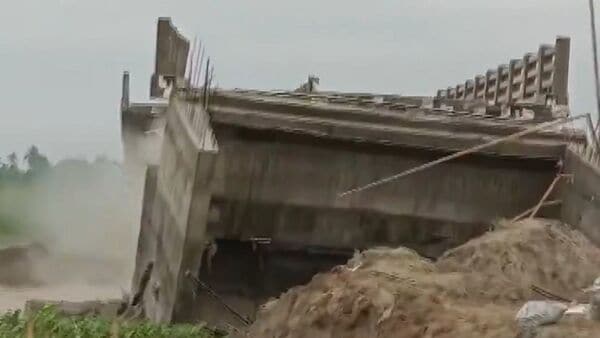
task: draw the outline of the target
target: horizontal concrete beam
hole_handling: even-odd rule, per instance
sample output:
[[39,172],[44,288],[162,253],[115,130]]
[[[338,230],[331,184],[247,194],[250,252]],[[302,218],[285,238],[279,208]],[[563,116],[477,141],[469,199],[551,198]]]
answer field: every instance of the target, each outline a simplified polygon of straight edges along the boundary
[[[389,145],[399,145],[424,149],[440,149],[450,151],[459,151],[493,140],[495,137],[489,135],[476,133],[460,133],[445,131],[404,127],[388,126],[377,124],[312,117],[301,117],[291,118],[285,115],[228,107],[211,106],[211,112],[213,123],[261,130],[278,130],[293,133],[299,133],[311,135],[315,137],[331,138],[356,142],[368,142]],[[565,142],[549,139],[526,139],[524,140],[511,141],[486,149],[484,153],[505,156],[512,156],[532,158],[559,158],[565,151]]]
[[[280,204],[226,200],[213,197],[213,207],[219,210],[220,219],[209,223],[207,233],[210,238],[232,239],[246,241],[256,237],[268,237],[275,243],[286,243],[290,246],[315,247],[343,250],[363,249],[375,246],[406,246],[416,250],[427,257],[437,257],[449,248],[460,245],[469,239],[486,231],[488,225],[484,222],[462,223],[446,219],[437,219],[407,215],[392,215],[375,212],[371,210],[319,208]],[[244,217],[240,218],[241,213]]]
[[[218,91],[211,97],[209,110],[217,110],[226,107],[235,108],[241,110],[251,110],[284,114],[295,116],[318,117],[369,123],[376,123],[407,127],[415,127],[431,129],[441,129],[451,132],[479,132],[494,135],[508,135],[523,130],[526,126],[531,125],[532,121],[488,118],[466,114],[457,114],[451,115],[446,112],[434,111],[430,109],[410,109],[406,111],[392,111],[377,107],[367,108],[349,104],[328,104],[320,102],[312,102],[300,99],[241,95],[234,92],[224,92]],[[564,140],[565,132],[556,132],[548,131],[533,134],[537,137],[545,137]],[[575,132],[571,136],[578,140],[585,140],[583,133]]]

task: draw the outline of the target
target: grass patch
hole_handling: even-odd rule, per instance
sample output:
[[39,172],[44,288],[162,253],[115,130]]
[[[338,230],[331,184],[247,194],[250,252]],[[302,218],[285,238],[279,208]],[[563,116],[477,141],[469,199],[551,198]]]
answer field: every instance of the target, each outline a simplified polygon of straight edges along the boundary
[[224,335],[208,328],[199,326],[180,324],[182,325],[159,325],[145,322],[120,323],[95,317],[66,317],[58,315],[50,305],[40,311],[30,320],[24,317],[20,310],[6,313],[0,317],[0,338],[30,337],[65,338],[76,337],[85,338],[100,337],[141,338],[151,337],[162,338],[211,338],[224,337]]

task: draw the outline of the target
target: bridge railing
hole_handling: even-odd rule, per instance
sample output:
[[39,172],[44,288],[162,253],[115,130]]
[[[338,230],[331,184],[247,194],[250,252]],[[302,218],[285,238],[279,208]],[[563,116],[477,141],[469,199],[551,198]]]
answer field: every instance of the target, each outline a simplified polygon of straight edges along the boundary
[[483,75],[478,75],[459,84],[438,90],[435,97],[441,99],[471,101],[482,101],[488,106],[507,106],[520,103],[528,103],[568,105],[568,80],[570,45],[570,37],[557,37],[554,45],[541,45],[536,53],[528,53],[519,59],[513,59],[507,64],[503,64],[494,69],[490,69]]

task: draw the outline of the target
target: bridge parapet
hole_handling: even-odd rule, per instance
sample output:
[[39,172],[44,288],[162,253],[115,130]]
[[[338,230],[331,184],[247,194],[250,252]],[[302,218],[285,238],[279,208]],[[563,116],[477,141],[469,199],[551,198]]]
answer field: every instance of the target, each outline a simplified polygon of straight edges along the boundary
[[513,59],[507,64],[500,65],[496,68],[488,70],[484,75],[476,75],[473,79],[469,79],[462,83],[436,91],[436,104],[450,103],[450,105],[458,105],[460,101],[485,106],[509,107],[525,103],[547,106],[568,106],[568,74],[569,70],[570,38],[566,37],[557,37],[554,45],[541,45],[536,53],[528,53],[519,59]]
[[[507,135],[521,131],[535,122],[530,120],[518,120],[507,118],[421,107],[396,110],[383,106],[364,107],[351,103],[329,103],[285,92],[235,91],[218,90],[212,97],[208,108],[216,123],[263,130],[285,130],[292,133],[303,133],[326,138],[358,142],[367,142],[391,145],[401,145],[423,149],[432,148],[444,151],[461,150],[477,144],[487,137]],[[585,143],[585,135],[577,130],[564,129],[538,132],[507,145],[487,151],[495,154],[528,157],[558,157],[562,152],[562,148],[567,142]]]

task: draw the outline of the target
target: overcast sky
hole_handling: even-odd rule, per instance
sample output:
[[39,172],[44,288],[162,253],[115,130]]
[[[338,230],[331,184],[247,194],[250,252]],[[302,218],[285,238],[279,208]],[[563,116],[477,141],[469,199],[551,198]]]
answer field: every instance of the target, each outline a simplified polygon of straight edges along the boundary
[[121,159],[119,108],[121,72],[129,69],[132,77],[132,100],[147,98],[154,57],[156,19],[160,16],[170,16],[185,36],[203,38],[214,63],[217,82],[221,87],[276,88],[293,88],[305,80],[308,73],[319,74],[323,89],[433,95],[436,89],[461,82],[509,60],[537,50],[539,43],[553,43],[557,34],[571,36],[570,92],[571,108],[575,113],[593,111],[595,106],[587,0],[387,0],[309,0],[297,1],[275,0],[161,0],[0,0],[0,88],[2,103],[0,126],[0,158],[13,151],[23,153],[29,145],[36,144],[55,161],[68,156],[94,157],[100,153],[116,159]]

